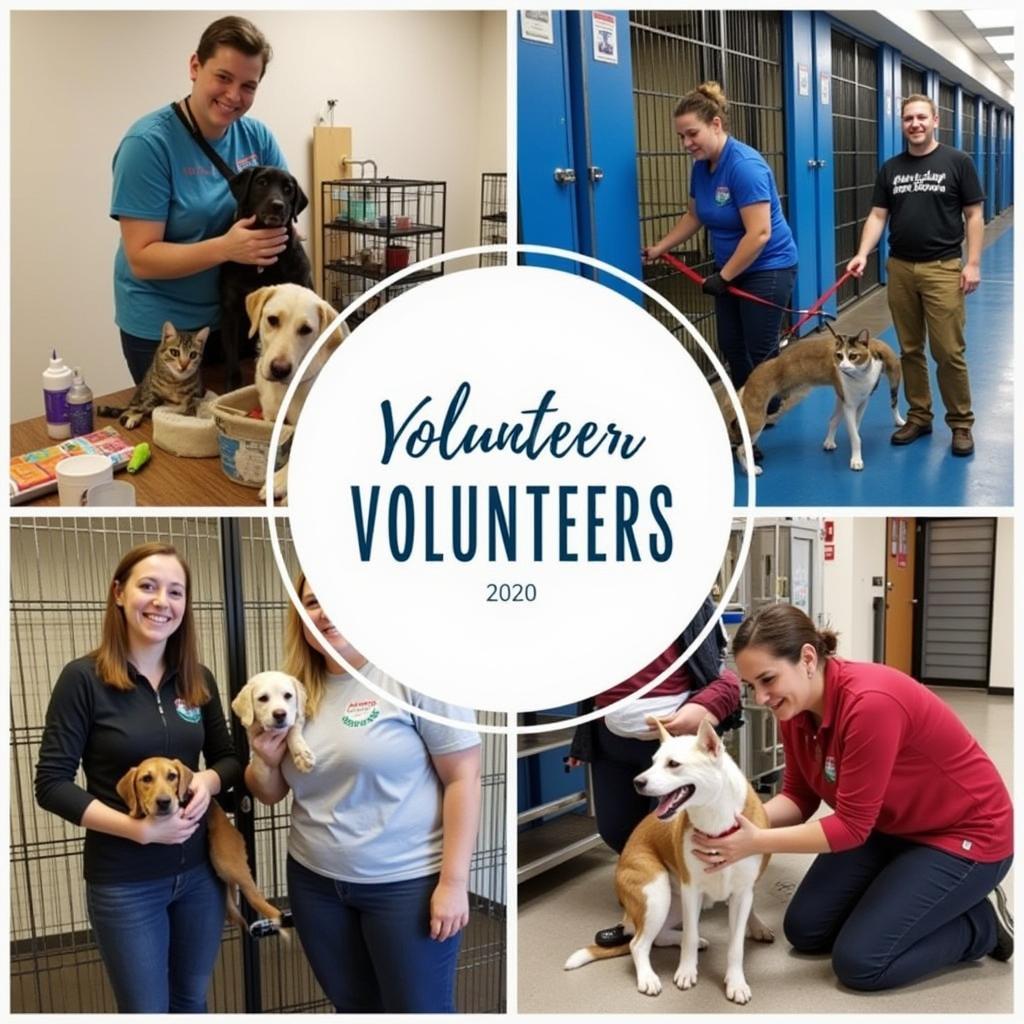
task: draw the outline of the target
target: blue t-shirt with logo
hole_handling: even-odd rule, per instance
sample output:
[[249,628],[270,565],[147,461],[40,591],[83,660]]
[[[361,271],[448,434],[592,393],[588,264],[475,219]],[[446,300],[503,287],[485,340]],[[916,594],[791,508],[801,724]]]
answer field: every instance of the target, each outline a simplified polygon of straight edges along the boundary
[[[190,244],[224,234],[232,223],[236,202],[226,181],[168,105],[140,119],[125,134],[114,157],[110,216],[164,222],[164,241]],[[192,329],[219,325],[219,266],[182,278],[162,280],[138,279],[131,271],[121,242],[116,253],[114,273],[115,321],[122,330],[138,337],[159,340],[163,323],[169,319],[177,328]],[[206,140],[231,169],[239,171],[249,166],[264,165],[286,168],[285,160],[269,129],[254,119],[242,118],[230,125],[222,139]]]
[[696,161],[693,168],[690,190],[697,216],[709,231],[716,266],[720,268],[731,258],[745,232],[740,212],[743,207],[765,202],[770,203],[771,236],[756,259],[744,272],[790,268],[798,263],[798,251],[790,229],[783,215],[776,185],[770,168],[757,150],[729,136],[713,173],[707,160]]

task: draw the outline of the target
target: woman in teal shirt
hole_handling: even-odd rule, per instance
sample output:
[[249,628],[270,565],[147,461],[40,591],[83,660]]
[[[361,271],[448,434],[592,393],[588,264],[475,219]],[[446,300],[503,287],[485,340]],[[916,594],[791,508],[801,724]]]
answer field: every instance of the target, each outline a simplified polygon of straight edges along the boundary
[[[207,26],[189,63],[192,86],[189,97],[143,117],[127,131],[114,157],[110,215],[119,221],[121,234],[114,270],[115,318],[121,334],[122,348],[134,381],[138,384],[147,370],[167,320],[179,329],[192,330],[219,325],[218,277],[220,264],[228,261],[264,266],[274,263],[287,244],[286,228],[254,229],[252,217],[232,223],[236,204],[228,183],[173,109],[177,105],[194,131],[200,134],[234,173],[253,165],[286,166],[282,153],[267,127],[246,116],[273,51],[255,25],[240,17],[224,17]],[[206,353],[220,349],[216,339]]]

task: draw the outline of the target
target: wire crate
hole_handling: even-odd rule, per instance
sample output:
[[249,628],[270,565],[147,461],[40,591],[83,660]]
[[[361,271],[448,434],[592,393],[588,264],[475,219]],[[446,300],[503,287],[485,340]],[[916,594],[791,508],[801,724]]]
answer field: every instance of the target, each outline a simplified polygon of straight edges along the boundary
[[[446,182],[385,178],[356,178],[327,181],[322,186],[324,272],[323,296],[340,311],[374,285],[411,265],[443,253],[445,240]],[[389,285],[370,303],[364,305],[354,319],[358,322],[382,304],[410,287],[443,274],[443,264],[412,273],[396,285]]]
[[[480,245],[505,244],[507,240],[507,174],[503,172],[486,172],[482,174],[481,189]],[[479,264],[482,267],[506,264],[506,256],[502,253],[490,253],[480,255]]]

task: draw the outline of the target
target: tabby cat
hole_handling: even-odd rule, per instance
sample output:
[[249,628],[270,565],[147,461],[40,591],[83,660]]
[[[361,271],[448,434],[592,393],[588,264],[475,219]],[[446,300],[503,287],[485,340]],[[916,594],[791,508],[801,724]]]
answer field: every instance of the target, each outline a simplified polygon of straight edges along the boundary
[[164,322],[162,336],[146,374],[135,390],[126,409],[104,406],[97,407],[97,414],[106,417],[117,417],[122,425],[131,430],[158,406],[165,405],[173,407],[186,415],[194,415],[203,394],[199,370],[203,350],[211,329],[207,326],[197,331],[177,331],[170,322]]
[[[905,422],[898,409],[897,397],[901,374],[899,359],[890,347],[864,330],[856,335],[835,334],[834,338],[813,338],[791,343],[777,356],[757,365],[738,394],[753,444],[757,441],[768,418],[767,409],[773,397],[781,399],[780,413],[794,407],[813,386],[831,386],[836,394],[836,402],[823,446],[827,452],[837,449],[835,435],[840,419],[845,419],[851,440],[850,470],[863,470],[859,426],[869,399],[884,372],[889,381],[892,418],[897,427]],[[740,463],[749,472],[745,462],[740,432],[734,416],[729,415],[730,439]],[[754,467],[755,475],[761,472],[760,467]]]

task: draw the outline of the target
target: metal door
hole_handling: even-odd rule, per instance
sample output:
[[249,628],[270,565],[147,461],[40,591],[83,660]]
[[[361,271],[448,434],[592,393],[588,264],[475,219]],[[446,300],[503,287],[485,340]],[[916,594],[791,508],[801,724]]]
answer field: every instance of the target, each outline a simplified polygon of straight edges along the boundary
[[[862,41],[832,29],[832,97],[835,233],[835,278],[842,276],[849,261],[857,252],[864,223],[871,209],[871,199],[879,165],[878,76],[876,51]],[[879,286],[880,278],[879,257],[877,248],[869,257],[862,277],[849,279],[838,292],[839,309]]]
[[884,633],[884,663],[910,675],[913,671],[913,629],[915,605],[915,584],[916,520],[904,518],[887,519]]
[[996,519],[927,519],[924,530],[921,581],[921,610],[919,666],[916,675],[924,682],[951,685],[985,686],[988,681],[995,550]]
[[[566,41],[566,11],[519,11],[517,101],[518,203],[520,240],[525,243],[578,251],[579,234],[576,211],[576,193],[578,186],[574,159]],[[538,256],[526,256],[521,261],[530,265],[551,267],[575,273],[579,264]]]

